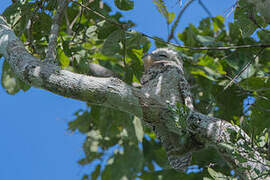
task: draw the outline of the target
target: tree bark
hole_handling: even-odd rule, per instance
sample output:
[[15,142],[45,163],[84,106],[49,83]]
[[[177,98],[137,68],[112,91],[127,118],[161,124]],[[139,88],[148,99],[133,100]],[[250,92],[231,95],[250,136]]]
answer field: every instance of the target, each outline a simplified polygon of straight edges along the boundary
[[[164,133],[175,133],[181,135],[183,130],[175,120],[180,115],[171,110],[166,103],[161,101],[160,97],[148,97],[139,89],[129,86],[122,81],[114,77],[104,78],[93,77],[75,73],[61,69],[53,64],[45,63],[29,54],[24,47],[23,43],[16,36],[7,24],[4,18],[0,15],[0,52],[9,63],[18,78],[32,86],[44,89],[59,95],[87,102],[91,104],[99,105],[116,109],[129,113],[142,119],[146,120],[150,123],[155,120],[160,119],[164,120],[158,124],[163,124],[168,128],[160,128],[170,132],[161,132]],[[180,114],[182,120],[188,123],[186,130],[200,143],[207,145],[214,146],[217,150],[223,156],[225,161],[235,170],[242,179],[270,179],[266,174],[269,169],[264,158],[256,151],[256,147],[252,147],[250,139],[247,134],[238,127],[218,118],[210,117],[191,110],[186,110],[183,105],[184,110],[182,115]],[[241,138],[236,139],[232,138],[231,134],[240,134]],[[240,162],[236,159],[240,156],[247,161]],[[186,144],[187,149],[192,149],[191,144]],[[186,141],[188,143],[195,141]],[[162,116],[165,118],[157,118]],[[183,154],[188,152],[183,151]]]

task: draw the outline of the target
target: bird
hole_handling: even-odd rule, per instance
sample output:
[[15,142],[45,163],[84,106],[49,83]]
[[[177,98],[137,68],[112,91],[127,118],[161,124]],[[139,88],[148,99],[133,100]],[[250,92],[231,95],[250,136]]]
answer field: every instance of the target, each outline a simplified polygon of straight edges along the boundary
[[[157,97],[163,102],[167,103],[171,107],[176,107],[177,103],[183,104],[191,110],[194,109],[192,100],[192,96],[190,90],[190,86],[184,76],[183,62],[177,51],[167,48],[159,48],[142,57],[143,62],[144,66],[144,72],[141,81],[142,86],[141,90],[145,95],[147,97]],[[149,124],[152,128],[158,138],[165,149],[167,153],[169,163],[172,168],[179,171],[185,171],[190,164],[192,157],[192,151],[193,147],[183,147],[181,141],[181,137],[177,134],[169,130],[166,126],[164,122],[168,117],[161,115],[158,120],[154,121],[152,120]]]

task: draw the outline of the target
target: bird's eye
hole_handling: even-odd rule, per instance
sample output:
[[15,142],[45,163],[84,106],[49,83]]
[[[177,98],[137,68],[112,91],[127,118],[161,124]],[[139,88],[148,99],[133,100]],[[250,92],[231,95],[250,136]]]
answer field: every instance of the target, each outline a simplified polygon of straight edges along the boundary
[[159,55],[159,56],[164,58],[168,58],[166,55],[162,54]]

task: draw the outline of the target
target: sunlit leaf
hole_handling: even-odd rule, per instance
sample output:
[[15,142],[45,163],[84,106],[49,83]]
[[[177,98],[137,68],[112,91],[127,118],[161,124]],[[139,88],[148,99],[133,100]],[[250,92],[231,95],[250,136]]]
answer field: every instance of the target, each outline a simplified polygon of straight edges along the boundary
[[141,120],[136,117],[135,117],[133,121],[134,126],[137,138],[139,142],[142,142],[144,135],[143,127],[141,121]]
[[219,172],[217,172],[211,168],[209,167],[208,166],[208,171],[211,176],[214,180],[237,180],[237,178],[232,178],[234,177],[227,176]]
[[214,32],[216,32],[223,29],[225,27],[224,22],[225,18],[221,16],[219,16],[211,18],[213,22],[213,28]]
[[60,63],[62,68],[64,68],[68,66],[69,66],[70,61],[68,57],[65,55],[64,51],[60,48],[58,48],[57,51],[58,56],[59,60]]
[[215,40],[215,38],[209,36],[205,36],[197,35],[196,37],[199,42],[200,42],[205,46],[209,46],[214,44]]
[[168,12],[168,10],[163,0],[153,0],[154,4],[156,5],[159,12],[166,18],[167,24],[170,24],[174,19],[175,15],[176,14],[172,12]]
[[30,88],[30,86],[26,84],[22,81],[17,78],[16,78],[15,74],[10,67],[10,66],[7,61],[4,61],[2,69],[1,79],[1,83],[2,87],[6,90],[7,93],[12,94],[12,95],[17,93],[21,90],[26,91]]

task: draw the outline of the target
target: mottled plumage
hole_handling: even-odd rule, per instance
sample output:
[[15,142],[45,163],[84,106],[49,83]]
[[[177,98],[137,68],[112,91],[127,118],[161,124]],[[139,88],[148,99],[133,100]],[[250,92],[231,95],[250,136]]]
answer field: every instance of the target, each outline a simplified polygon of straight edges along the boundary
[[[143,59],[145,70],[144,74],[141,80],[142,85],[142,90],[146,96],[158,96],[162,102],[166,102],[169,106],[175,107],[177,102],[184,104],[191,109],[193,109],[192,99],[190,91],[189,85],[184,76],[183,66],[181,59],[178,54],[174,51],[170,49],[164,48],[160,48],[145,56]],[[185,170],[189,164],[191,160],[191,152],[189,151],[183,153],[183,149],[181,147],[181,137],[173,132],[168,131],[167,127],[165,126],[164,121],[168,117],[160,115],[160,120],[150,124],[157,136],[159,138],[167,153],[170,164],[174,169],[179,170]]]

